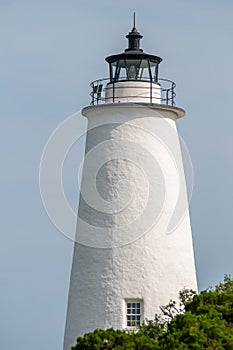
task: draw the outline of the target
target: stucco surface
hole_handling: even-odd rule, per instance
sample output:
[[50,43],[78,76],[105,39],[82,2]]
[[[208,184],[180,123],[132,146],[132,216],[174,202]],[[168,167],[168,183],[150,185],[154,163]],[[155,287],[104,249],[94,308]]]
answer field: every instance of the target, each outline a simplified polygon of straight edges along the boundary
[[183,287],[197,289],[194,259],[186,187],[178,134],[176,128],[176,112],[142,106],[111,106],[107,108],[91,108],[84,111],[88,121],[88,130],[78,215],[76,239],[71,276],[64,346],[64,350],[70,350],[70,346],[74,344],[77,336],[98,328],[106,328],[111,327],[120,329],[126,327],[124,303],[126,299],[143,299],[143,317],[152,319],[160,306],[165,304],[171,299],[177,299],[179,292]]

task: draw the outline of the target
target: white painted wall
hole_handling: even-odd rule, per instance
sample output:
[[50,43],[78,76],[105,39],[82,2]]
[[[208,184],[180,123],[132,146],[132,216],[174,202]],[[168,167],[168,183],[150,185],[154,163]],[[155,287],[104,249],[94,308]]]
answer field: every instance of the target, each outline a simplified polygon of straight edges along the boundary
[[[106,103],[130,102],[149,103],[161,103],[161,88],[159,84],[147,82],[139,81],[130,81],[126,80],[128,81],[123,81],[112,83],[107,84],[105,92],[105,99]],[[114,100],[113,98],[114,95]]]
[[183,115],[179,109],[160,106],[148,107],[131,103],[120,103],[84,108],[83,113],[88,119],[88,131],[86,145],[86,154],[83,173],[77,228],[77,242],[74,247],[74,254],[69,296],[64,346],[64,350],[69,350],[78,336],[98,328],[114,328],[119,329],[125,327],[125,317],[124,300],[138,298],[144,301],[144,317],[152,319],[159,310],[159,306],[168,303],[170,299],[177,299],[179,292],[183,287],[197,289],[191,232],[186,190],[179,140],[176,128],[176,118]]

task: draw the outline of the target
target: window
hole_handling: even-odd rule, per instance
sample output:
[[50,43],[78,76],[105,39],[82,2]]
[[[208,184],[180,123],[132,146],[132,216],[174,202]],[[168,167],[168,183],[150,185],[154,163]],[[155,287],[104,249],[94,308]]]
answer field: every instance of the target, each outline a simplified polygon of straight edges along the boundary
[[134,328],[140,325],[142,321],[142,301],[138,300],[127,300],[126,303],[126,327],[129,328]]

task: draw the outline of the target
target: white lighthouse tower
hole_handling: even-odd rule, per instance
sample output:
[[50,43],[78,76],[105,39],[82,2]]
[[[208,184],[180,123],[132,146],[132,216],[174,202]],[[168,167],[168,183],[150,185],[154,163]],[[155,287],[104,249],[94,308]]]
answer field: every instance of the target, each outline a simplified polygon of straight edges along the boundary
[[193,249],[187,195],[180,144],[175,121],[184,115],[184,110],[175,106],[175,83],[165,79],[159,79],[158,68],[162,59],[157,56],[144,53],[140,46],[141,34],[136,30],[134,22],[133,30],[127,35],[129,46],[123,53],[106,57],[110,71],[109,80],[102,79],[92,83],[92,99],[91,106],[83,108],[82,114],[88,119],[88,126],[85,157],[83,167],[76,236],[70,285],[64,345],[64,350],[69,350],[75,343],[77,337],[97,328],[133,329],[147,319],[153,319],[160,306],[168,303],[170,299],[177,299],[179,291],[185,287],[197,290]]

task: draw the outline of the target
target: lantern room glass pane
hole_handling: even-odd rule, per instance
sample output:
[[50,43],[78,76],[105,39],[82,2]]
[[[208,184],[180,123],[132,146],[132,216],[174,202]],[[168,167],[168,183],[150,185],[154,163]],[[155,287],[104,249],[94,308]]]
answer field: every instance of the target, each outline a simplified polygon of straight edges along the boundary
[[127,80],[127,71],[126,67],[125,60],[119,60],[115,74],[115,79],[113,80]]
[[139,70],[138,80],[149,81],[151,80],[150,75],[150,68],[148,62],[148,60],[145,60],[145,59],[141,61],[140,69]]
[[115,78],[117,63],[119,61],[115,61],[111,63],[110,66],[110,79],[111,81]]
[[157,76],[158,74],[158,63],[153,61],[150,61],[150,65],[152,80],[153,82],[157,82],[158,78]]

